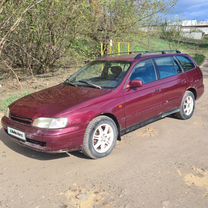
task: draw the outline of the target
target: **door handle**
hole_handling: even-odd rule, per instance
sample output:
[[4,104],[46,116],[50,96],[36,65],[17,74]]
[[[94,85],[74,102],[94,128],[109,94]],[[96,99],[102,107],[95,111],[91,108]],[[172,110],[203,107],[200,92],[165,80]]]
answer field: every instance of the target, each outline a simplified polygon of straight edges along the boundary
[[157,93],[161,92],[161,89],[155,89],[155,91],[153,92]]

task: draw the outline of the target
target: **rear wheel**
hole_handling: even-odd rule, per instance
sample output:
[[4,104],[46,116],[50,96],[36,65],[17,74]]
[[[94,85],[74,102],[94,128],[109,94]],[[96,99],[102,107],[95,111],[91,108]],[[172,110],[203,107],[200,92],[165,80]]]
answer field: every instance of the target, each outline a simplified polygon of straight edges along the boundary
[[114,121],[110,118],[106,116],[98,116],[98,117],[92,120],[88,126],[86,130],[86,131],[83,144],[83,153],[87,156],[94,159],[104,157],[110,154],[115,146],[118,135],[118,130],[116,125]]
[[181,103],[180,110],[176,115],[178,118],[185,120],[191,118],[194,112],[195,106],[195,98],[194,94],[190,91],[186,91],[184,95]]

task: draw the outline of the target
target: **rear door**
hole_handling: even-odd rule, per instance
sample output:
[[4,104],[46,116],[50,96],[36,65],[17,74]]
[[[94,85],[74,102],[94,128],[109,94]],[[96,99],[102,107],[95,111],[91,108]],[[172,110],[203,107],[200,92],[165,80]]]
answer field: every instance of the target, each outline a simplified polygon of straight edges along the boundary
[[141,62],[135,66],[129,80],[129,82],[135,80],[142,80],[143,84],[143,86],[139,88],[133,89],[128,88],[124,89],[125,108],[126,122],[126,128],[128,128],[137,124],[145,121],[157,116],[160,113],[161,109],[162,100],[162,95],[160,85],[154,65],[152,60],[150,59]]
[[181,103],[181,100],[186,89],[187,83],[186,77],[178,63],[174,57],[170,56],[165,56],[167,57],[163,57],[155,58],[154,60],[156,67],[158,71],[158,75],[160,80],[160,87],[163,94],[163,98],[162,100],[163,102],[162,113],[170,112],[179,108]]

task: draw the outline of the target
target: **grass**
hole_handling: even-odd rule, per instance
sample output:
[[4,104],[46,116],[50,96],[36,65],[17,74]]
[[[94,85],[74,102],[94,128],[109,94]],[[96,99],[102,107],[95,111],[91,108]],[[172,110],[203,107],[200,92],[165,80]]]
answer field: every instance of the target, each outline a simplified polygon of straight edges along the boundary
[[[158,38],[152,38],[149,40],[149,44],[142,44],[142,46],[140,50],[142,49],[143,50],[176,50],[176,49],[184,53],[186,53],[192,56],[199,65],[202,64],[206,57],[208,57],[208,41],[202,44],[202,43],[197,44],[195,41],[194,43],[188,42],[179,42],[181,43],[173,42],[172,40],[172,42]],[[140,48],[138,44],[138,49]]]
[[18,94],[14,95],[13,95],[3,100],[0,104],[0,112],[5,112],[8,106],[14,102],[15,101],[21,98],[22,97],[23,97],[29,94],[29,92],[25,92],[21,93]]
[[208,45],[207,43],[207,48],[205,47],[206,45],[198,44],[199,45],[195,44],[197,43],[193,44],[189,42],[185,43],[185,42],[182,43],[170,42],[166,40],[158,39],[153,39],[152,43],[153,47],[165,49],[165,48],[174,49],[174,50],[176,49],[184,53],[186,53],[192,56],[195,61],[196,61],[198,65],[202,64],[206,57],[208,57]]
[[[195,40],[188,40],[188,41],[184,39],[183,42],[178,42],[165,40],[158,37],[150,37],[149,40],[146,36],[137,40],[135,37],[135,41],[131,43],[131,50],[134,51],[154,50],[176,50],[176,49],[184,53],[186,53],[192,56],[197,63],[197,64],[201,65],[207,56],[208,58],[208,40],[199,41]],[[121,51],[127,51],[127,44],[122,46],[121,47]],[[116,51],[117,49],[118,48],[113,49]]]
[[201,65],[204,61],[206,57],[202,54],[195,54],[193,57],[193,59],[198,63],[196,64]]

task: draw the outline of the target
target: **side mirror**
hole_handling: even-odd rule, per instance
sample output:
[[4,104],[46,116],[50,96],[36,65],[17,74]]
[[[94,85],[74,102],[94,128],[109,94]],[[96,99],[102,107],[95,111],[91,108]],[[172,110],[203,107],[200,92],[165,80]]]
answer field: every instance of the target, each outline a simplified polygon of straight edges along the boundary
[[129,88],[132,88],[130,89],[134,88],[138,88],[143,86],[143,81],[141,80],[134,80],[129,83]]

